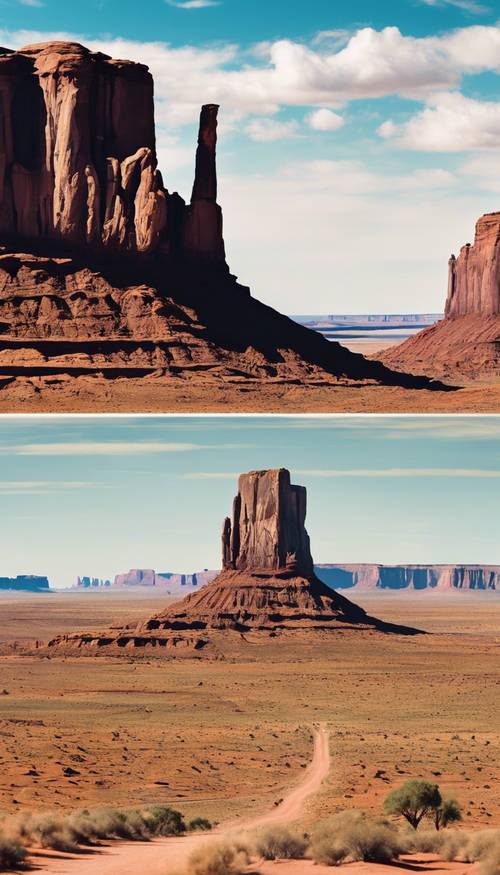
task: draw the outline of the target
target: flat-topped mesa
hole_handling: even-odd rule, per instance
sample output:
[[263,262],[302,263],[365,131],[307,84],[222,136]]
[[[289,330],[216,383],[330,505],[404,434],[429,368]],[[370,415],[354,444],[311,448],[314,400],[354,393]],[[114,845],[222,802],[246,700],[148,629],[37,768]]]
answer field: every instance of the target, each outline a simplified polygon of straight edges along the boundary
[[445,312],[445,317],[450,317],[474,314],[489,316],[500,314],[500,212],[483,215],[476,224],[474,245],[467,244],[462,248],[458,257],[452,255],[449,261],[448,291]]
[[306,487],[291,485],[289,471],[283,468],[245,473],[239,477],[238,493],[233,502],[232,521],[228,517],[224,522],[222,538],[223,568],[242,571],[255,569],[264,570],[289,570],[307,577],[313,573],[313,562],[310,551],[309,537],[305,528],[306,506]]
[[[148,254],[156,251],[170,255],[198,256],[224,262],[221,209],[216,204],[215,142],[217,106],[202,108],[195,188],[196,196],[189,208],[178,195],[169,195],[157,166],[154,119],[153,80],[146,65],[112,58],[73,42],[48,42],[13,51],[0,48],[0,233],[6,237],[40,241],[59,241],[71,247],[134,254]],[[197,208],[198,198],[210,195],[210,208]]]

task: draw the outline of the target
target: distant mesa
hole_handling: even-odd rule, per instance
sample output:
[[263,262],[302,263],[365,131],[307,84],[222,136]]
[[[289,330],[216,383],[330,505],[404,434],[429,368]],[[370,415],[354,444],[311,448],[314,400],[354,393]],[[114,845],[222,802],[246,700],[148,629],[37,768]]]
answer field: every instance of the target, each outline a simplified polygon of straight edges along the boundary
[[500,592],[500,566],[490,565],[387,565],[362,563],[364,564],[323,564],[314,566],[317,576],[326,584],[336,590],[353,589],[357,591],[381,591],[398,592],[419,591],[447,593],[458,592]]
[[326,339],[260,303],[230,273],[226,262],[221,209],[217,202],[216,150],[218,105],[208,104],[201,108],[194,181],[189,203],[170,189],[157,167],[152,76],[144,65],[112,58],[73,42],[49,42],[16,50],[0,49],[0,95],[2,110],[2,133],[0,145],[0,387],[14,405],[36,395],[42,405],[45,395],[76,399],[83,380],[85,396],[108,398],[117,378],[128,378],[140,392],[152,389],[143,378],[184,388],[186,384],[207,385],[212,393],[227,386],[258,385],[375,383],[412,388],[444,388],[428,379],[396,372]]
[[113,581],[96,577],[84,576],[78,576],[76,582],[76,588],[88,590],[107,588],[114,590],[134,588],[159,589],[166,594],[182,591],[183,587],[192,588],[201,587],[212,580],[219,572],[206,569],[191,573],[157,572],[153,569],[131,569],[127,572],[115,575]]
[[138,624],[119,625],[104,632],[60,636],[49,643],[50,648],[68,652],[88,652],[115,653],[146,648],[157,648],[173,655],[188,656],[199,654],[215,657],[233,642],[242,644],[292,636],[294,640],[307,640],[312,636],[324,637],[339,633],[383,633],[417,634],[417,630],[389,624],[367,615],[365,611],[319,580],[314,571],[308,535],[305,528],[306,504],[306,488],[291,484],[289,471],[282,468],[247,473],[240,476],[231,517],[225,519],[222,534],[222,570],[213,581],[158,614]]
[[47,576],[35,575],[18,575],[14,578],[6,577],[0,577],[0,590],[6,591],[23,592],[49,592],[49,582]]
[[448,287],[444,319],[384,353],[380,358],[389,366],[448,379],[455,379],[459,376],[478,379],[500,376],[500,212],[483,215],[476,224],[475,243],[463,246],[457,259],[453,254],[449,260]]

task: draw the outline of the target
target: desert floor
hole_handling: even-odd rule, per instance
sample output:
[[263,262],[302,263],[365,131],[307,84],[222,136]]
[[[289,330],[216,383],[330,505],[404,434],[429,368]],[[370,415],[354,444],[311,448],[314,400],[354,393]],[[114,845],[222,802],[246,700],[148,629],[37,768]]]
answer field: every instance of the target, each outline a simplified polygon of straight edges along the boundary
[[179,377],[152,377],[108,380],[90,376],[19,379],[0,387],[0,413],[64,413],[70,412],[93,413],[288,413],[333,413],[337,412],[372,413],[496,413],[500,411],[500,380],[488,383],[472,383],[453,391],[413,390],[362,383],[321,385],[269,382],[194,381]]
[[500,727],[497,714],[500,682],[500,599],[494,594],[437,596],[433,594],[357,597],[366,609],[387,620],[408,623],[434,633],[410,638],[342,630],[309,643],[281,639],[265,645],[241,644],[229,646],[224,659],[210,661],[90,657],[69,659],[28,657],[11,650],[13,642],[50,638],[54,633],[105,625],[119,619],[145,616],[156,611],[159,604],[139,594],[1,595],[0,658],[0,809],[7,811],[45,806],[64,809],[103,805],[127,806],[155,802],[172,804],[190,817],[201,815],[220,821],[273,809],[310,761],[314,726],[324,722],[330,734],[331,771],[320,793],[308,804],[309,819],[352,805],[380,812],[387,791],[408,777],[433,777],[462,803],[466,827],[500,826],[500,799],[496,790],[500,776]]

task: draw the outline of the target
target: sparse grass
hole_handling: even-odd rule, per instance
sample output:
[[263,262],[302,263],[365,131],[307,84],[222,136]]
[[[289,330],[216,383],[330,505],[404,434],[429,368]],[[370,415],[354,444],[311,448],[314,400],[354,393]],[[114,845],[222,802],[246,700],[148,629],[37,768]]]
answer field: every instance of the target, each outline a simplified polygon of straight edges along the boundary
[[249,856],[246,847],[238,841],[221,841],[206,844],[195,850],[189,857],[186,870],[186,875],[240,875],[249,863]]
[[270,826],[257,834],[254,840],[253,847],[257,855],[267,860],[282,859],[303,859],[308,846],[308,839],[304,836],[292,830],[286,826],[277,825],[275,826]]
[[0,870],[4,871],[15,868],[22,864],[26,857],[26,850],[18,840],[11,838],[0,833]]
[[4,821],[12,835],[17,836],[22,844],[39,846],[61,851],[74,852],[82,845],[91,845],[100,840],[111,839],[148,840],[156,836],[182,835],[187,828],[181,813],[166,806],[151,806],[138,810],[98,809],[91,811],[85,810],[65,815],[58,812],[32,813],[24,813]]
[[341,862],[367,861],[371,862],[388,863],[397,858],[402,849],[401,839],[396,829],[384,820],[375,818],[356,810],[349,810],[337,814],[319,824],[312,833],[311,846],[311,853],[315,862],[330,865],[335,865]]

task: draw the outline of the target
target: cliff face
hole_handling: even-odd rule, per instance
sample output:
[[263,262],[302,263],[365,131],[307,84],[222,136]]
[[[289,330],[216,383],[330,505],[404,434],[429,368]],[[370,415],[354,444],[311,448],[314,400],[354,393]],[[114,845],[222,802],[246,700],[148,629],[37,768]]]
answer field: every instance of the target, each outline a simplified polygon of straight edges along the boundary
[[381,590],[433,590],[445,592],[456,591],[500,591],[500,566],[452,565],[423,565],[389,566],[373,564],[343,564],[339,565],[319,565],[314,567],[319,578],[334,589]]
[[190,574],[181,574],[169,572],[156,572],[151,569],[131,569],[129,572],[116,575],[112,587],[132,587],[139,586],[160,588],[164,590],[175,590],[184,587],[200,587],[209,582],[217,575],[217,571],[204,570]]
[[150,253],[157,250],[167,254],[188,252],[191,257],[200,255],[223,262],[222,217],[216,202],[215,163],[217,106],[204,107],[201,114],[196,176],[191,205],[187,207],[179,196],[170,196],[157,169],[153,99],[153,80],[146,66],[92,52],[77,43],[53,42],[23,48],[16,52],[0,49],[0,234],[19,238],[60,241],[72,247],[137,254]]
[[480,314],[484,316],[500,315],[500,212],[482,216],[476,224],[475,240],[473,245],[468,244],[462,248],[458,257],[451,256],[449,263],[448,291],[445,310],[445,317],[461,316],[471,314]]
[[255,471],[239,476],[238,495],[234,498],[232,519],[226,518],[223,528],[222,541],[223,568],[236,570],[259,569],[277,570],[286,568],[305,575],[312,574],[312,561],[308,535],[305,529],[306,503],[306,491],[304,487],[291,485],[289,473],[285,468],[265,471]]
[[451,380],[461,377],[476,379],[500,376],[500,212],[482,216],[476,224],[475,243],[463,246],[457,259],[453,254],[448,262],[448,285],[444,319],[410,338],[400,345],[389,350],[379,357],[385,364],[414,373],[423,373]]
[[44,591],[49,591],[49,582],[47,577],[36,575],[19,575],[14,578],[0,577],[0,590],[37,592]]

